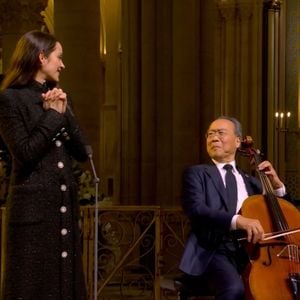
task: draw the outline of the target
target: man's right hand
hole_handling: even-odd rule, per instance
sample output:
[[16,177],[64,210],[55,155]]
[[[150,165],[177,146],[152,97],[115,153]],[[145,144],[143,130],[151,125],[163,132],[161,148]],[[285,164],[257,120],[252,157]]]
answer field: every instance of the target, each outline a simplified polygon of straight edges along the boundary
[[258,242],[263,239],[264,235],[264,231],[262,226],[259,220],[255,219],[247,218],[240,215],[240,216],[237,217],[236,221],[236,225],[237,229],[242,229],[246,231],[247,233],[247,239],[249,243],[251,243],[250,242],[254,244]]

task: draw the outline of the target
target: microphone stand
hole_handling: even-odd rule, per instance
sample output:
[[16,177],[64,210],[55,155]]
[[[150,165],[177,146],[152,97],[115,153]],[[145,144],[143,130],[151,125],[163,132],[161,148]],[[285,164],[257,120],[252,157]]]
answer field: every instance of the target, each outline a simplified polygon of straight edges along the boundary
[[94,300],[97,300],[98,288],[98,200],[99,184],[100,180],[97,175],[94,164],[93,159],[92,150],[91,146],[87,145],[85,146],[92,170],[94,180],[95,188],[95,204],[94,215],[95,213],[94,220],[95,224],[94,225]]

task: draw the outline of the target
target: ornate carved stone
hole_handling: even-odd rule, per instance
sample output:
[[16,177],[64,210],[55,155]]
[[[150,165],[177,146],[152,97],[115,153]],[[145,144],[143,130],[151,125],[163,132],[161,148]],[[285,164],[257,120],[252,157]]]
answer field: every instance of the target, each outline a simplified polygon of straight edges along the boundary
[[278,0],[268,0],[266,1],[265,2],[265,6],[267,9],[276,10],[280,10],[280,6],[282,1]]
[[241,0],[237,1],[237,13],[241,21],[247,21],[252,17],[253,13],[253,9],[254,1],[252,0]]
[[24,32],[28,30],[35,29],[39,29],[44,23],[43,17],[41,13],[47,6],[48,0],[0,0],[0,19],[1,29],[2,33],[11,32]]
[[48,5],[46,9],[41,13],[44,18],[45,25],[49,33],[54,34],[54,0],[48,0]]
[[225,21],[234,21],[234,20],[236,16],[236,1],[234,0],[216,0],[216,5],[217,7],[221,18],[225,19]]

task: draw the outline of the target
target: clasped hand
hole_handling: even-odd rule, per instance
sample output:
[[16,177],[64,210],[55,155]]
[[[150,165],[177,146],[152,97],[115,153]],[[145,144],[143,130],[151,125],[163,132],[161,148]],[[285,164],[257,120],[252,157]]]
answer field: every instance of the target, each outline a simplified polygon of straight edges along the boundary
[[48,92],[42,94],[43,100],[43,108],[46,110],[50,109],[50,108],[55,110],[60,113],[64,113],[66,111],[67,103],[67,98],[66,93],[64,93],[62,89],[58,88],[53,88],[52,90],[46,91]]

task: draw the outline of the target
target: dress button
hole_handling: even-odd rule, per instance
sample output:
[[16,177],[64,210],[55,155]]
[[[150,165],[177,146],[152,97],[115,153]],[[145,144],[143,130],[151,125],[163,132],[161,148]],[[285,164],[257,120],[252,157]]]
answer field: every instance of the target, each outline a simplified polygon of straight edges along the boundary
[[65,213],[67,210],[66,206],[61,206],[60,208],[60,212],[63,213]]
[[63,183],[60,187],[61,191],[66,191],[67,190],[67,186],[64,184]]
[[63,251],[61,254],[62,259],[63,258],[66,258],[68,255],[67,251]]
[[65,228],[61,229],[61,235],[63,235],[63,236],[67,234],[67,230],[68,229]]
[[60,167],[60,169],[64,168],[64,163],[60,161],[59,161],[57,165],[59,169]]
[[57,147],[61,147],[62,143],[60,140],[56,140],[55,143]]

